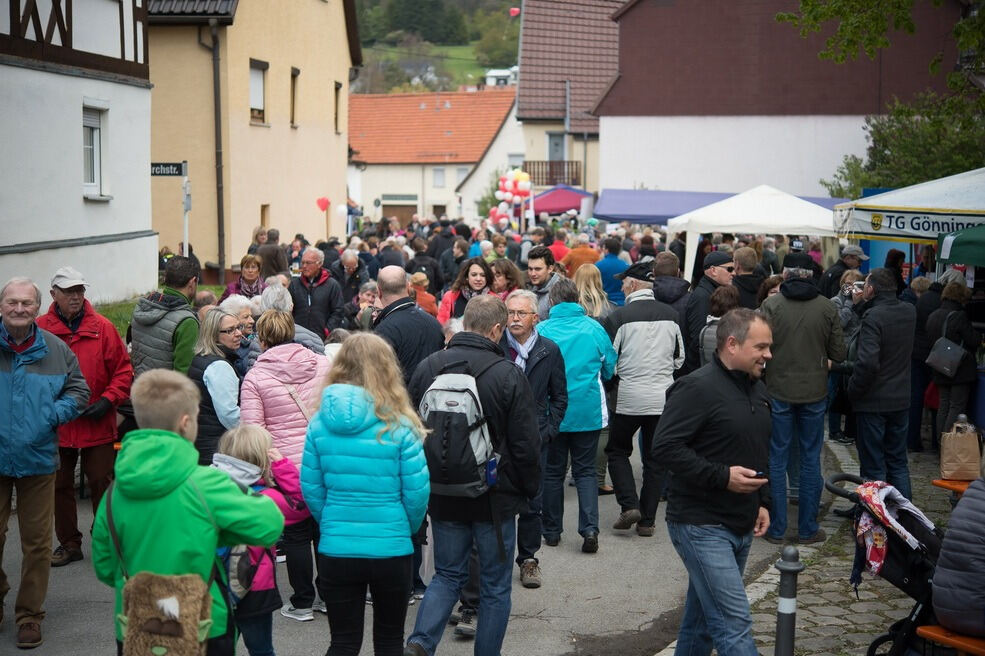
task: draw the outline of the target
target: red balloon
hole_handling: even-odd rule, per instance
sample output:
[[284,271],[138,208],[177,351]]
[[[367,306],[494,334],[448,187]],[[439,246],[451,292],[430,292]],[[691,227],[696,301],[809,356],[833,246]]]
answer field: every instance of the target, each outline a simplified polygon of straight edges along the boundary
[[325,212],[329,206],[331,202],[328,198],[324,197],[319,197],[321,198],[316,199],[316,204],[320,210],[320,211]]
[[510,17],[515,17],[519,15],[520,13],[520,8],[516,7],[512,7],[509,9],[509,13]]
[[498,212],[498,208],[494,206],[490,208],[489,213],[489,217],[491,218],[495,218]]

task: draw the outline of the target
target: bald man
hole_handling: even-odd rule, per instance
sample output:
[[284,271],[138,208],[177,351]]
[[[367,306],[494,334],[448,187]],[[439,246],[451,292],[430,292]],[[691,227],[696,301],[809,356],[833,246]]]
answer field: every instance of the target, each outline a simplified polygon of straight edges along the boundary
[[401,364],[405,382],[408,383],[417,365],[428,356],[444,347],[444,340],[441,327],[435,318],[418,307],[408,293],[409,276],[403,268],[396,266],[386,266],[380,270],[377,281],[380,303],[383,307],[374,324],[374,331],[392,345]]

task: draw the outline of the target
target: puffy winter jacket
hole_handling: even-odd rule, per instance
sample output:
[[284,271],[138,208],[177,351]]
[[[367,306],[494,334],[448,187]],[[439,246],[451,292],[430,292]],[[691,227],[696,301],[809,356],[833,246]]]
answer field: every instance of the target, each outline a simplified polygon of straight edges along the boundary
[[275,447],[296,466],[301,466],[305,437],[309,421],[288,389],[288,385],[294,386],[299,399],[313,416],[322,386],[331,365],[329,358],[314,353],[296,343],[288,343],[273,347],[262,353],[244,379],[240,393],[241,423],[263,426],[272,434]]
[[615,370],[618,357],[606,331],[598,322],[587,317],[583,308],[575,303],[562,303],[551,307],[549,320],[536,326],[538,333],[554,341],[560,349],[564,360],[568,397],[570,401],[559,428],[560,432],[578,432],[602,429],[609,423],[605,395],[601,381],[611,378]]
[[8,344],[9,334],[0,321],[0,475],[15,478],[54,473],[58,467],[56,427],[77,417],[89,400],[89,392],[76,357],[65,343],[50,332],[34,327],[33,343],[21,353],[15,352]]
[[426,512],[430,490],[429,476],[420,436],[403,423],[393,431],[377,417],[374,401],[362,387],[334,383],[323,390],[321,408],[312,419],[305,443],[301,480],[305,500],[320,528],[319,553],[335,557],[368,558],[387,558],[408,555],[414,551],[410,536],[417,532]]
[[[179,435],[168,431],[143,429],[128,433],[116,462],[112,502],[113,522],[121,544],[121,552],[129,574],[145,571],[163,575],[198,574],[206,582],[216,562],[216,547],[243,544],[272,546],[283,531],[284,520],[275,503],[268,498],[246,493],[224,473],[212,468],[197,466],[198,454],[193,444]],[[109,532],[105,501],[99,505],[94,524],[92,546],[93,567],[99,580],[116,589],[114,618],[122,611],[123,572]],[[211,586],[212,604],[210,638],[222,636],[228,628],[228,608],[222,588],[225,574]],[[116,637],[122,641],[120,623],[116,621]]]
[[[57,336],[66,343],[78,359],[80,369],[91,392],[90,405],[102,397],[110,401],[115,408],[128,399],[133,376],[129,355],[113,324],[94,310],[87,299],[84,304],[82,321],[74,333],[59,316],[55,304],[51,305],[48,312],[37,319],[38,326]],[[117,435],[116,412],[111,410],[98,419],[79,418],[58,427],[59,446],[69,448],[84,448],[114,442]]]
[[323,268],[313,283],[303,276],[293,278],[288,288],[294,303],[293,314],[296,322],[320,336],[326,336],[333,330],[342,324],[344,301],[340,284],[330,276],[329,272]]
[[893,412],[908,409],[910,401],[910,371],[916,316],[916,311],[913,306],[898,300],[894,292],[884,292],[877,295],[870,301],[871,305],[862,316],[858,337],[857,357],[846,389],[855,412]]
[[985,522],[985,480],[979,478],[971,483],[952,512],[942,544],[933,579],[933,603],[935,614],[941,625],[953,631],[974,636],[985,637],[985,533],[981,528]]
[[194,349],[199,330],[199,322],[186,297],[175,290],[165,287],[162,292],[153,292],[139,299],[134,309],[130,328],[132,340],[131,345],[131,359],[136,377],[151,368],[164,368],[186,373],[194,356]]

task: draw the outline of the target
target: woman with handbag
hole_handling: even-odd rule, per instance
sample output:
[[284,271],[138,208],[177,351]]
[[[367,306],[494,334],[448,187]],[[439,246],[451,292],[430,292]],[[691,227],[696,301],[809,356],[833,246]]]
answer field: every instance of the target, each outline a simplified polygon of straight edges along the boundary
[[[245,375],[241,392],[241,423],[265,427],[272,435],[274,447],[300,468],[308,424],[318,400],[319,392],[331,365],[329,359],[293,342],[295,326],[291,313],[269,309],[256,321],[256,332],[262,351],[255,364]],[[313,608],[324,612],[324,605],[315,605],[315,589],[313,583],[313,558],[312,545],[317,545],[318,533],[316,523],[310,519],[286,526],[282,540],[289,580],[294,593],[280,614],[298,621],[313,620]]]
[[[975,354],[982,341],[982,335],[972,327],[971,322],[964,308],[971,296],[971,291],[963,281],[948,283],[941,294],[941,306],[928,317],[926,331],[930,342],[934,344],[927,362],[931,368],[933,380],[939,390],[940,406],[938,412],[938,435],[949,431],[959,415],[966,412],[969,396],[977,376]],[[936,368],[933,360],[936,352],[947,344],[938,340],[948,340],[963,350],[960,360],[953,370],[953,375],[948,375]]]

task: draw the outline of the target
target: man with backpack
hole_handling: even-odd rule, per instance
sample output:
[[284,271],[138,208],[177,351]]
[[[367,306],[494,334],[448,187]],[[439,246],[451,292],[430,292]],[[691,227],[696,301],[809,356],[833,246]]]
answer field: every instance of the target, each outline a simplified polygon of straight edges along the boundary
[[[221,470],[197,466],[198,454],[193,444],[197,431],[199,391],[187,377],[172,371],[157,369],[144,373],[132,386],[131,397],[139,429],[128,434],[115,464],[115,482],[107,491],[97,513],[93,530],[93,566],[100,581],[116,588],[116,633],[119,654],[152,653],[152,648],[166,648],[168,653],[192,653],[176,642],[190,634],[174,624],[193,623],[199,642],[207,640],[206,656],[233,656],[235,639],[225,572],[218,565],[216,547],[244,544],[270,547],[282,533],[284,518],[272,499],[244,491]],[[209,610],[201,600],[204,595],[210,596]],[[200,606],[202,611],[189,614],[187,609]]]
[[435,576],[425,594],[404,654],[408,656],[433,655],[468,574],[469,554],[474,542],[479,554],[481,588],[475,650],[476,654],[499,654],[506,631],[511,605],[512,558],[516,540],[516,516],[538,492],[540,481],[540,438],[529,383],[520,368],[506,360],[498,343],[509,319],[505,304],[497,296],[483,295],[470,299],[463,317],[464,331],[453,336],[446,348],[421,362],[410,381],[409,392],[431,432],[424,444],[431,476],[430,514],[435,547]]

